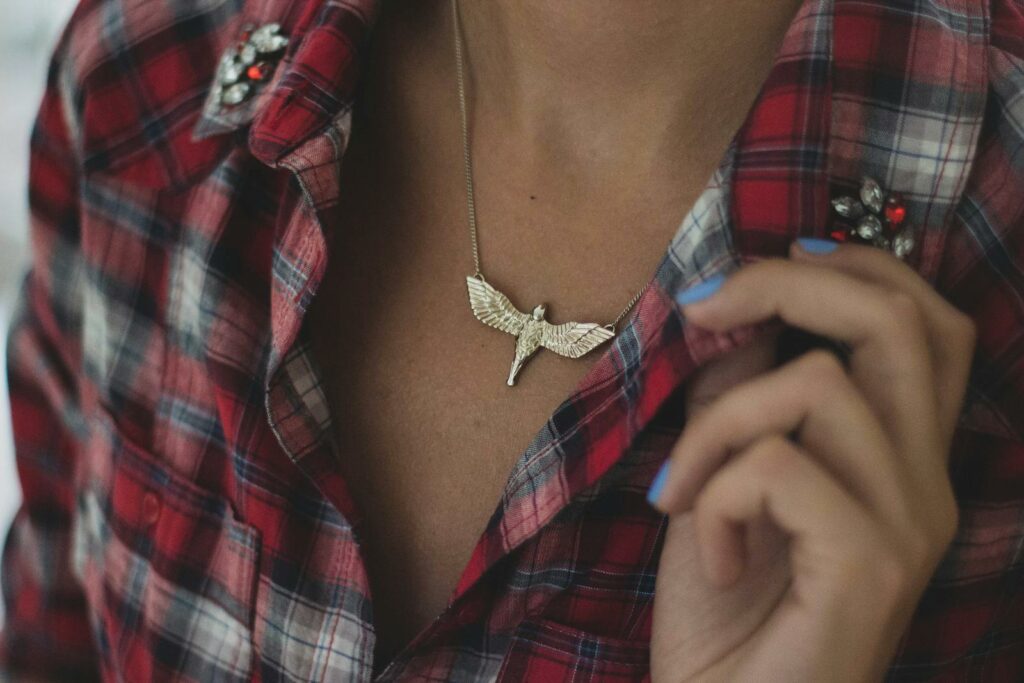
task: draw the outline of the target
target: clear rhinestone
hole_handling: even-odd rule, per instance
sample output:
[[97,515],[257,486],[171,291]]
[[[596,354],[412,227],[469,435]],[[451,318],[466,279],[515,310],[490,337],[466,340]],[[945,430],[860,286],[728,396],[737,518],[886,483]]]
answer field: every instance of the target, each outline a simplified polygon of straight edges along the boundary
[[276,52],[286,47],[288,43],[287,39],[281,36],[273,36],[267,43],[260,48],[260,52],[265,54]]
[[866,241],[873,241],[882,234],[882,227],[881,223],[877,217],[869,214],[862,217],[855,229],[857,236]]
[[217,68],[217,81],[223,85],[229,84],[235,81],[241,74],[241,70],[237,64],[237,53],[235,49],[231,48],[224,53],[221,58]]
[[262,26],[254,31],[250,39],[250,44],[254,46],[259,52],[264,54],[276,52],[284,48],[288,43],[288,39],[280,35],[280,25],[276,23],[273,23]]
[[905,229],[898,234],[892,241],[892,253],[898,258],[902,259],[912,251],[915,245],[915,241],[911,229]]
[[252,34],[252,39],[255,40],[264,37],[268,37],[280,33],[280,24],[276,22],[270,22],[272,23],[265,24],[257,28]]
[[255,62],[257,55],[257,50],[255,46],[250,43],[248,43],[241,48],[239,55],[239,59],[242,64],[246,65],[250,65]]
[[882,210],[884,196],[881,188],[875,180],[866,176],[862,181],[862,185],[860,191],[860,198],[862,203],[873,212],[878,213]]
[[241,76],[244,70],[244,66],[238,62],[232,59],[229,63],[222,65],[219,77],[220,83],[225,86],[235,84]]
[[231,105],[237,105],[246,99],[249,95],[251,89],[248,83],[236,83],[224,90],[221,100],[224,104]]
[[832,204],[837,214],[842,217],[852,219],[856,219],[864,214],[864,209],[862,204],[851,196],[843,196],[832,200]]

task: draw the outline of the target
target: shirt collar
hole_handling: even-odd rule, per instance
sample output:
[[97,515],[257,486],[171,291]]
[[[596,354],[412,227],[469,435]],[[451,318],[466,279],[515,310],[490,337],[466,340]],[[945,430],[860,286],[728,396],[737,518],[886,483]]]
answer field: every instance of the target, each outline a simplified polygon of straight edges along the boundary
[[227,133],[249,124],[248,146],[256,158],[271,166],[280,165],[283,159],[349,113],[360,71],[360,56],[379,7],[377,0],[309,0],[287,3],[272,0],[262,4],[256,12],[245,15],[234,24],[234,32],[227,49],[247,27],[277,23],[289,41],[288,49],[267,86],[250,99],[236,106],[226,106],[217,99],[211,89],[193,133],[193,138],[198,140]]
[[[733,192],[733,231],[736,253],[753,258],[781,254],[796,236],[821,233],[830,219],[829,197],[855,189],[865,174],[908,199],[908,219],[919,225],[923,238],[914,263],[927,278],[935,275],[945,231],[968,172],[982,116],[987,84],[984,50],[987,43],[988,2],[977,1],[947,6],[946,0],[914,0],[912,12],[883,3],[806,0],[737,139]],[[236,22],[236,34],[243,26],[277,22],[292,41],[270,84],[260,94],[236,109],[225,108],[208,97],[192,135],[197,140],[249,125],[248,146],[255,157],[269,165],[282,165],[287,157],[328,131],[345,130],[359,76],[361,53],[379,8],[378,0],[268,0]],[[903,89],[920,104],[891,102],[886,89]],[[933,106],[937,100],[949,102],[947,111]],[[784,148],[800,150],[796,157],[787,157]]]

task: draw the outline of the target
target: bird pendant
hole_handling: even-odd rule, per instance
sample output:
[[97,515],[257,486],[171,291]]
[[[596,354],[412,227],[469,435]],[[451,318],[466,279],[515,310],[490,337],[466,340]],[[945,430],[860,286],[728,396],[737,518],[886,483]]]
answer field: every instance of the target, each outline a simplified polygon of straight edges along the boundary
[[475,317],[482,322],[516,337],[515,354],[507,381],[508,386],[514,386],[516,378],[525,363],[542,347],[569,358],[580,358],[615,335],[614,327],[610,325],[605,326],[595,323],[582,323],[572,322],[554,325],[544,319],[546,309],[544,305],[538,305],[530,315],[515,308],[507,297],[493,287],[481,276],[467,276],[469,300]]

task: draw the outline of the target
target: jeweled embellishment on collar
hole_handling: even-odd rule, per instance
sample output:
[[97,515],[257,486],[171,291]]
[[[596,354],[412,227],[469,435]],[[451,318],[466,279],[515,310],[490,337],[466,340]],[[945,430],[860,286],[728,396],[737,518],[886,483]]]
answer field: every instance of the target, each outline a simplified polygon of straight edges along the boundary
[[226,107],[233,107],[251,98],[262,85],[269,81],[277,63],[283,55],[289,41],[280,32],[280,24],[270,23],[257,27],[246,26],[237,44],[225,51],[219,63],[214,88],[214,95],[217,102]]
[[869,177],[863,177],[858,198],[842,196],[832,200],[833,209],[840,218],[840,225],[830,233],[831,238],[841,242],[852,240],[868,244],[891,251],[897,258],[903,259],[914,249],[915,241],[912,227],[904,225],[907,213],[903,199],[898,193],[886,193],[875,180]]

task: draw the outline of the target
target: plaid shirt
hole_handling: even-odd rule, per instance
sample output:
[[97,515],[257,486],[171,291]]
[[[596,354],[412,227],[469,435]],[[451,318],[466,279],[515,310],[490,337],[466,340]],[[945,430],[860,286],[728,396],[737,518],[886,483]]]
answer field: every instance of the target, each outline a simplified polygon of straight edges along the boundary
[[[684,219],[631,317],[573,394],[559,406],[517,462],[446,607],[381,673],[372,671],[374,637],[367,574],[358,546],[359,514],[336,466],[339,451],[303,317],[322,280],[337,221],[324,220],[338,202],[338,161],[348,141],[359,59],[376,11],[371,0],[82,0],[54,54],[31,148],[32,257],[7,344],[16,454],[25,499],[4,545],[3,576],[8,621],[0,639],[3,667],[76,681],[381,680],[619,681],[647,678],[655,577],[667,520],[645,502],[645,490],[682,428],[680,387],[693,371],[752,334],[713,335],[686,326],[670,295],[679,289],[753,259],[782,254],[794,237],[827,234],[831,197],[851,192],[864,174],[903,194],[919,243],[908,262],[979,325],[978,351],[950,466],[961,511],[960,530],[924,594],[889,672],[890,680],[1024,680],[1024,2],[1020,0],[805,0],[745,121],[703,193]],[[271,80],[238,107],[221,106],[211,87],[222,52],[237,41],[245,25],[278,22],[291,41]]]

